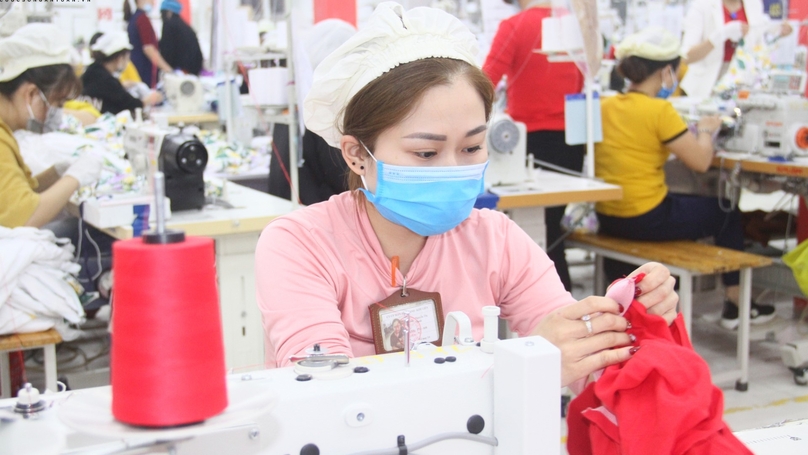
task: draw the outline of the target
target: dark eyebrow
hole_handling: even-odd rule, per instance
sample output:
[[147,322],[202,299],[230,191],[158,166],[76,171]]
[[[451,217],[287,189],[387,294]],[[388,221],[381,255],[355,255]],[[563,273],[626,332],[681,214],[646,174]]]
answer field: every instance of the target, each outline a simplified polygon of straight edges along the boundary
[[487,125],[483,124],[467,132],[466,137],[474,136],[475,135],[487,130]]
[[[437,141],[446,141],[448,136],[441,135],[425,132],[415,132],[403,137],[406,138],[423,139]],[[466,137],[470,137],[480,133],[487,129],[487,125],[483,124],[471,130],[466,133]]]
[[435,141],[446,141],[448,136],[424,132],[416,132],[403,137],[406,138],[423,139]]

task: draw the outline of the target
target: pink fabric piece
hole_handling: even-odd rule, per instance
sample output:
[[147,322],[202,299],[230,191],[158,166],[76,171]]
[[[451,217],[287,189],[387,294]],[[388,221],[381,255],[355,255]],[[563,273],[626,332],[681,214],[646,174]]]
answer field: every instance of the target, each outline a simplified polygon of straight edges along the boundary
[[632,277],[619,280],[613,283],[604,296],[611,298],[623,306],[623,311],[619,314],[622,316],[628,311],[629,307],[634,299],[636,286],[636,280]]
[[[289,356],[302,353],[316,341],[333,353],[362,356],[375,354],[368,305],[385,299],[397,289],[391,286],[391,261],[385,256],[364,210],[358,206],[350,192],[346,192],[275,220],[262,233],[256,251],[256,283],[258,304],[263,314],[267,366],[287,366]],[[475,209],[467,220],[449,232],[429,238],[408,272],[407,285],[416,290],[441,293],[443,312],[462,311],[471,319],[475,339],[481,339],[483,332],[482,306],[500,305],[502,317],[509,321],[511,329],[521,336],[528,335],[545,315],[554,309],[576,302],[563,286],[550,259],[532,239],[501,212]],[[399,271],[396,283],[401,283],[403,278]]]

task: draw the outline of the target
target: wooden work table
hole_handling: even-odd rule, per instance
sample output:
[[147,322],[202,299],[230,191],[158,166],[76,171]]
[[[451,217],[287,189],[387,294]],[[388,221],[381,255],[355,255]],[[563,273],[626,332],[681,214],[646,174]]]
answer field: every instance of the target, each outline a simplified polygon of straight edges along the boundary
[[808,157],[796,157],[790,161],[776,161],[763,156],[744,153],[721,151],[713,159],[712,166],[716,168],[733,169],[737,166],[740,166],[741,171],[765,174],[791,177],[808,178]]
[[[225,194],[221,199],[223,203],[230,206],[208,206],[202,210],[192,210],[172,213],[171,217],[166,221],[166,228],[171,229],[183,230],[187,235],[208,236],[217,236],[255,232],[260,232],[273,219],[292,210],[292,202],[231,182],[227,182]],[[133,237],[133,229],[131,225],[100,229],[117,239],[128,239]]]
[[587,178],[572,176],[546,170],[535,171],[532,181],[519,184],[492,187],[489,191],[499,196],[496,208],[505,212],[535,241],[545,250],[547,246],[546,239],[545,208],[579,202],[593,202],[609,200],[616,200],[622,198],[622,187]]
[[163,123],[166,125],[177,125],[182,124],[186,126],[191,125],[198,125],[203,128],[210,129],[218,128],[220,125],[220,120],[218,114],[214,112],[202,112],[186,114],[180,114],[167,109],[159,109],[150,111],[150,118],[159,124]]
[[578,202],[593,202],[618,199],[622,198],[622,187],[590,179],[561,174],[553,171],[542,170],[537,173],[534,181],[516,185],[509,185],[493,187],[490,192],[497,194],[500,198],[497,205],[497,209],[502,210],[537,206],[546,207],[562,205]]

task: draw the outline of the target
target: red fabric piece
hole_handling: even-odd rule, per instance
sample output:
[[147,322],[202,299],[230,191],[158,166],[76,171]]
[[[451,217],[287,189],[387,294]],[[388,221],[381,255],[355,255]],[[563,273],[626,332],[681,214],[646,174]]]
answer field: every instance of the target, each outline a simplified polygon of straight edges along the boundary
[[552,16],[550,8],[531,7],[501,22],[482,69],[495,85],[506,75],[508,112],[514,120],[525,123],[528,132],[543,130],[561,131],[565,129],[564,114],[565,94],[581,93],[583,85],[583,76],[574,63],[550,63],[545,55],[533,51],[541,48],[542,19]]
[[[726,7],[723,7],[724,19],[724,24],[734,20],[737,20],[748,24],[748,20],[746,16],[743,4],[740,9],[735,13],[735,18],[732,17],[732,15]],[[723,62],[730,62],[735,51],[736,44],[729,40],[725,40],[724,53]]]
[[[662,317],[647,314],[643,305],[635,300],[624,314],[633,327],[627,331],[637,337],[636,345],[641,347],[630,360],[606,368],[598,381],[588,385],[584,391],[571,402],[568,415],[568,451],[569,455],[646,454],[696,455],[707,454],[753,454],[732,433],[723,420],[723,393],[712,384],[708,365],[693,349],[686,333],[681,313],[670,327]],[[596,410],[603,405],[616,419],[617,425],[605,414]]]

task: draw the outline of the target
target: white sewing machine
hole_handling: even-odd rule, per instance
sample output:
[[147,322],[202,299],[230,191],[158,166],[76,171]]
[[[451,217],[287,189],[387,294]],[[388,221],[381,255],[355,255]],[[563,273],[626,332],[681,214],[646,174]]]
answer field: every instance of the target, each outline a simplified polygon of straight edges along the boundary
[[728,100],[713,99],[705,100],[695,100],[684,97],[671,99],[672,104],[688,123],[695,123],[702,115],[720,115],[723,121],[722,133],[719,137],[719,144],[729,151],[755,154],[770,157],[790,158],[794,156],[808,156],[808,100],[798,95],[792,95],[764,93],[752,93],[746,99]]
[[752,94],[746,99],[740,99],[736,102],[741,114],[738,119],[739,125],[737,133],[725,141],[726,150],[753,153],[771,157],[782,157],[788,159],[794,156],[808,156],[808,100],[797,95]]
[[[111,388],[104,387],[30,397],[21,403],[14,399],[0,400],[0,445],[13,453],[123,453],[222,454],[420,454],[513,455],[558,454],[560,450],[560,351],[541,337],[496,340],[498,307],[485,307],[485,336],[478,347],[471,337],[470,319],[458,311],[447,315],[443,347],[421,346],[413,351],[351,359],[317,352],[299,359],[296,366],[227,376],[229,406],[224,412],[202,423],[178,428],[148,429],[131,427],[115,421],[111,413]],[[27,410],[31,416],[21,418]]]
[[204,110],[204,94],[202,85],[198,77],[191,75],[181,75],[170,73],[166,73],[163,79],[164,87],[167,99],[177,114],[187,114],[198,113]]
[[523,183],[529,178],[526,151],[526,127],[524,123],[514,121],[507,113],[498,112],[493,114],[489,123],[490,125],[487,136],[489,157],[489,164],[485,174],[485,183],[487,188],[493,186]]

